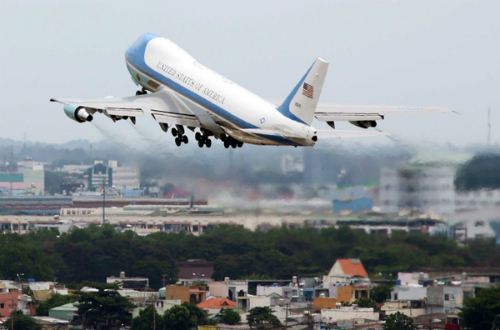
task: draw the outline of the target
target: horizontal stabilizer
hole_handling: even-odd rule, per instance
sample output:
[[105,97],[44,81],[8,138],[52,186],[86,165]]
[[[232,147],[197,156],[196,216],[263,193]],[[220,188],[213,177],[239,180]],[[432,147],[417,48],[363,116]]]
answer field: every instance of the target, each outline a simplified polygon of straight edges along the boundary
[[358,130],[353,131],[331,130],[319,130],[316,134],[318,138],[318,139],[337,138],[343,138],[362,137],[385,136],[391,135],[388,133],[376,131],[356,131]]

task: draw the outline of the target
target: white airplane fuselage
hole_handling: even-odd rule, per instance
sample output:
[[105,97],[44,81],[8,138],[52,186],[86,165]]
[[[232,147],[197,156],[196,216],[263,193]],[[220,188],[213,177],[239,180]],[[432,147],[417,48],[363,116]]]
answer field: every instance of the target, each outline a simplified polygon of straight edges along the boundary
[[[205,67],[174,43],[165,38],[152,34],[144,34],[128,48],[125,55],[127,67],[134,81],[145,89],[153,92],[157,92],[164,88],[172,90],[193,102],[199,105],[201,113],[197,114],[204,128],[215,134],[225,133],[230,135],[242,142],[253,144],[278,145],[311,146],[315,144],[315,129],[311,126],[298,120],[291,119],[278,110],[275,105],[254,94],[226,78]],[[272,134],[251,134],[241,131],[243,129],[261,129],[265,132],[276,132],[283,133],[287,138]]]

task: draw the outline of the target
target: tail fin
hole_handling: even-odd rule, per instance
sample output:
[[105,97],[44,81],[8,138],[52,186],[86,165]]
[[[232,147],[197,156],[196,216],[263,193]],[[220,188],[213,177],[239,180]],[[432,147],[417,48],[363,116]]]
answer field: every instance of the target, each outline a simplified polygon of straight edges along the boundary
[[318,58],[283,103],[276,109],[290,119],[300,122],[304,124],[311,125],[321,92],[328,67],[328,63],[322,59]]

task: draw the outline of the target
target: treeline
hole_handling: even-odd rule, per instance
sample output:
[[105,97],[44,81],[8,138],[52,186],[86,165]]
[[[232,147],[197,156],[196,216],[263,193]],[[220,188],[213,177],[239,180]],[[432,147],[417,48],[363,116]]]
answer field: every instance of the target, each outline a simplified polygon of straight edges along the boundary
[[198,237],[183,233],[177,234],[168,234],[161,232],[142,237],[131,231],[119,233],[110,225],[74,230],[70,233],[60,235],[52,231],[40,231],[22,235],[8,233],[0,235],[0,279],[18,279],[17,274],[24,274],[24,279],[53,280],[64,283],[88,281],[104,281],[107,276],[118,276],[120,271],[125,271],[127,276],[140,276],[149,277],[152,288],[159,288],[164,274],[168,283],[175,283],[178,273],[175,262],[190,259],[202,259],[215,262],[214,279],[221,280],[228,276],[233,279],[244,278],[288,278],[293,275],[304,276],[317,276],[326,274],[337,258],[360,258],[370,275],[393,279],[397,271],[407,271],[420,267],[460,267],[464,266],[495,267],[500,259],[500,248],[491,240],[471,240],[464,246],[459,246],[447,237],[438,235],[410,234],[398,231],[393,232],[392,237],[379,236],[346,227],[317,230],[313,228],[299,228],[295,229],[275,228],[265,232],[254,232],[240,227],[223,225]]

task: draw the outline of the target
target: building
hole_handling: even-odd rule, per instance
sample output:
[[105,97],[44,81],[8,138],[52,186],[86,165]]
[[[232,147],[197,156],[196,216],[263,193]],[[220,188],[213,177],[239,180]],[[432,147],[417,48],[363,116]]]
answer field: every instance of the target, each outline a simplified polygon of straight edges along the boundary
[[134,189],[138,189],[140,185],[140,171],[132,167],[119,167],[117,161],[109,161],[107,166],[103,161],[95,161],[94,165],[87,170],[88,178],[88,186],[101,188],[103,184],[107,187],[113,187],[118,190],[127,189],[131,190]]
[[362,262],[358,259],[337,259],[337,260],[330,270],[329,274],[323,277],[323,288],[329,288],[331,283],[346,283],[357,278],[359,280],[364,280],[369,281],[368,275],[362,264]]
[[281,286],[273,284],[274,285],[266,286],[258,285],[257,288],[257,295],[260,296],[271,296],[272,294],[279,295],[286,303],[290,302],[293,297],[298,297],[299,295],[299,288],[295,286],[296,287],[288,286]]
[[248,295],[248,281],[244,280],[231,280],[228,278],[226,278],[225,281],[214,281],[209,284],[210,294],[219,297],[223,297],[228,299],[236,303],[238,297],[244,297]]
[[325,309],[321,310],[321,321],[324,323],[331,323],[343,320],[364,319],[364,320],[379,321],[379,313],[375,312],[373,308],[360,308],[356,306],[351,306],[349,307],[340,307],[333,309]]
[[137,290],[150,287],[149,286],[149,280],[148,278],[138,277],[127,277],[125,276],[125,272],[121,271],[123,272],[120,272],[120,276],[118,277],[111,276],[106,278],[106,283],[111,284],[118,284],[119,288],[122,289],[132,289]]
[[168,285],[165,289],[165,298],[168,300],[179,300],[183,303],[186,302],[194,304],[197,304],[206,300],[206,287],[194,286],[186,286],[172,285]]
[[0,283],[0,314],[4,317],[10,317],[12,310],[17,309],[19,301],[19,290],[11,287],[8,283]]
[[357,300],[361,298],[370,298],[370,286],[354,286],[342,284],[332,283],[329,290],[322,293],[321,294],[321,290],[317,290],[320,296],[314,298],[314,311],[319,311],[323,309],[331,309],[336,308],[339,304],[346,303],[353,303]]
[[17,168],[5,169],[0,170],[0,196],[30,195],[43,196],[45,192],[45,180],[43,163],[35,162],[30,158],[27,159],[17,164]]
[[424,273],[422,272],[418,273],[414,272],[415,273],[410,273],[398,272],[398,278],[397,285],[423,285],[424,283],[425,282],[429,280],[429,276],[428,273]]
[[465,288],[461,286],[443,285],[435,285],[427,288],[427,299],[426,314],[443,313],[450,315],[458,315],[463,305],[464,298],[469,298],[474,297],[475,291],[473,287]]
[[[175,306],[180,306],[182,301],[178,300],[159,300],[154,302],[155,309],[158,314],[163,316],[166,311]],[[132,310],[132,318],[139,316],[140,311],[144,310],[147,307],[143,306],[140,306],[142,307],[137,307]]]
[[352,198],[348,197],[349,198],[334,199],[333,204],[333,209],[335,213],[339,213],[349,211],[347,212],[358,213],[362,211],[368,211],[372,210],[373,206],[373,198],[371,197]]
[[197,307],[201,308],[207,311],[208,314],[211,314],[218,313],[221,309],[226,308],[235,308],[237,307],[237,303],[226,298],[219,298],[216,297],[209,299],[197,304]]
[[74,317],[78,315],[78,303],[70,303],[56,307],[53,308],[49,310],[49,317],[65,320],[70,321],[72,321]]
[[214,262],[210,261],[206,261],[197,259],[190,259],[186,261],[177,261],[176,265],[179,271],[178,276],[178,282],[181,283],[206,282],[212,281],[212,277],[214,270]]

